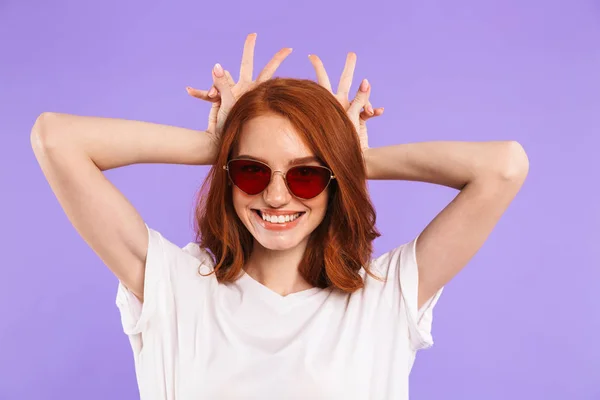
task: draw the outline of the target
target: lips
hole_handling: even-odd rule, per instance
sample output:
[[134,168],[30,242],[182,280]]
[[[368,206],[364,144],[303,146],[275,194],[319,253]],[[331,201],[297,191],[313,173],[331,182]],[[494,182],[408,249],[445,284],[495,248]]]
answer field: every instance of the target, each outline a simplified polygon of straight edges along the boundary
[[[265,213],[272,216],[284,216],[289,215],[300,214],[301,215],[305,213],[305,211],[287,211],[283,212],[279,211],[272,211],[264,210]],[[263,210],[256,209],[252,209],[252,211],[256,212],[261,218],[263,214]]]
[[[279,213],[271,213],[267,212],[268,215],[273,216],[280,217],[278,216],[294,215],[299,214],[297,218],[296,219],[300,218],[304,214],[307,212],[301,211],[298,212],[288,213],[283,214]],[[256,209],[252,209],[252,211],[258,215],[260,219],[263,219],[263,214],[261,210]],[[269,221],[264,220],[267,222]]]
[[294,220],[289,222],[279,223],[272,223],[266,220],[264,220],[259,210],[253,209],[257,223],[262,227],[270,231],[281,231],[291,229],[297,225],[303,220],[303,215],[307,212],[300,212],[301,215]]

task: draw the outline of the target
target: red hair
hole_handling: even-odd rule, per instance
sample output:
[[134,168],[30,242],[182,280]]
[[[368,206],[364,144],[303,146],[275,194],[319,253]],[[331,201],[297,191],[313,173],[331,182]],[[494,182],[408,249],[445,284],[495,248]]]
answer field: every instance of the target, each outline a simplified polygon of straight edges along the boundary
[[219,282],[233,282],[238,278],[251,253],[254,239],[237,215],[232,203],[232,186],[228,185],[228,176],[223,167],[232,156],[237,148],[244,123],[256,117],[271,113],[285,117],[291,122],[304,144],[327,166],[332,170],[336,178],[328,187],[329,194],[328,209],[322,222],[311,234],[303,257],[299,266],[299,272],[308,283],[320,288],[333,287],[349,294],[363,287],[364,283],[359,272],[361,268],[377,279],[369,269],[373,240],[381,235],[375,227],[376,214],[367,190],[366,169],[357,133],[354,126],[343,108],[331,93],[313,81],[301,79],[277,78],[266,81],[246,93],[235,103],[224,124],[216,160],[201,188],[196,207],[196,242],[210,254],[215,265],[214,272]]

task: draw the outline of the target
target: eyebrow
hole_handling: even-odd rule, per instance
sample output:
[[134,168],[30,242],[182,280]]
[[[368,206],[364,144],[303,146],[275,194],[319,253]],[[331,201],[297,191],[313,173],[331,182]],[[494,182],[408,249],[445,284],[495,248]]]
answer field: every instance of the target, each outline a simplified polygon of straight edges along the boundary
[[[322,164],[321,160],[318,157],[314,156],[306,156],[308,157],[297,158],[289,161],[287,165],[299,165],[311,162],[317,162],[321,164]],[[244,154],[243,155],[239,155],[235,158],[247,158],[263,162],[264,163],[268,164],[268,162],[262,158]]]

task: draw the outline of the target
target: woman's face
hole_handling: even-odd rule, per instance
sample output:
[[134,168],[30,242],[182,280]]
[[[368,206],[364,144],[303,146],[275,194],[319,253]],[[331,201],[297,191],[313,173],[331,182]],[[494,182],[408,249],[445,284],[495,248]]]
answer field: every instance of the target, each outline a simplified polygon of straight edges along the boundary
[[[285,172],[290,168],[297,165],[322,165],[317,161],[305,161],[298,164],[292,163],[296,159],[315,156],[302,142],[290,122],[284,117],[272,113],[249,120],[243,127],[236,157],[242,157],[264,162],[274,171],[282,171],[283,173],[272,173],[269,185],[263,192],[256,195],[249,195],[232,184],[233,204],[238,216],[257,242],[265,248],[272,250],[285,250],[294,248],[299,245],[306,245],[311,234],[324,218],[328,200],[328,189],[310,200],[302,200],[291,194],[284,180]],[[274,214],[286,214],[303,213],[296,221],[282,225],[272,224],[259,215],[255,210],[261,210],[265,215],[270,211]]]

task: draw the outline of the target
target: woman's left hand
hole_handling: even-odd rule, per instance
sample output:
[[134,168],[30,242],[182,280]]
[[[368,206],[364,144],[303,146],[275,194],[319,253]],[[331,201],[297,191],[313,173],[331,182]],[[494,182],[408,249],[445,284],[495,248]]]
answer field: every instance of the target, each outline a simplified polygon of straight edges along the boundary
[[369,149],[366,122],[368,119],[382,115],[384,111],[383,107],[373,109],[369,99],[371,91],[371,87],[369,83],[366,79],[363,80],[356,95],[353,100],[348,99],[356,63],[356,53],[350,52],[347,57],[344,69],[339,81],[337,93],[333,93],[332,87],[322,61],[315,55],[309,55],[309,58],[316,72],[318,83],[332,93],[338,100],[347,113],[354,125],[358,134],[362,151]]

